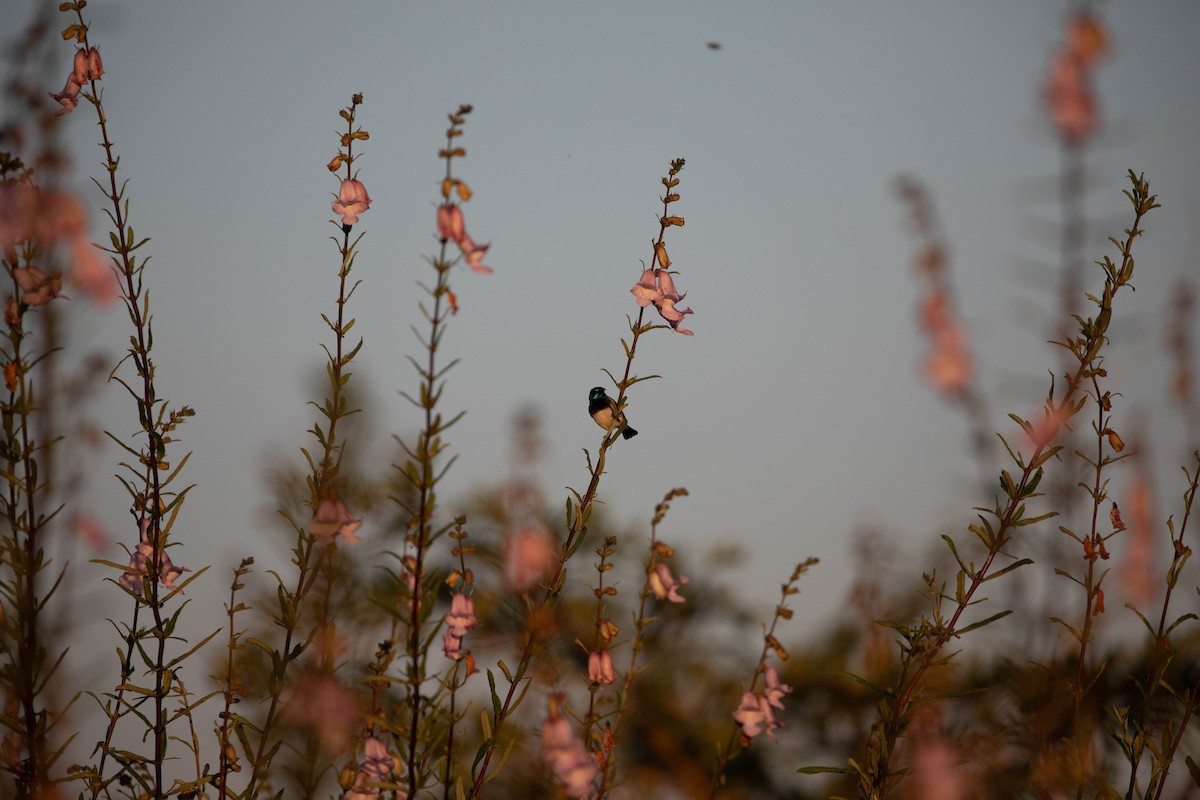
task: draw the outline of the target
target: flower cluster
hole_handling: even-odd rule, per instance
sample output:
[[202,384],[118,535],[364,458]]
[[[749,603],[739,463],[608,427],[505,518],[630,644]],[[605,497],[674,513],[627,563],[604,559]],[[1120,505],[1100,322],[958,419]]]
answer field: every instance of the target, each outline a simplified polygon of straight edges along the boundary
[[472,598],[460,591],[454,594],[451,605],[444,618],[446,628],[443,645],[443,651],[447,657],[457,661],[463,657],[462,642],[465,635],[475,627],[478,621],[474,613],[474,606]]
[[383,741],[373,736],[365,740],[363,760],[359,763],[352,788],[345,795],[346,800],[376,800],[382,797],[382,790],[377,787],[385,782],[395,768],[396,759]]
[[590,797],[594,789],[593,782],[599,770],[596,762],[587,753],[582,742],[573,734],[569,721],[559,710],[557,698],[551,697],[549,707],[549,716],[542,728],[542,758],[551,768],[555,775],[565,785],[567,796],[574,798]]
[[57,93],[49,93],[51,97],[63,107],[56,115],[62,115],[70,112],[77,106],[79,93],[84,85],[90,81],[99,80],[104,74],[103,64],[99,52],[94,48],[79,48],[74,57],[72,71],[68,76],[63,89]]
[[653,304],[660,314],[676,332],[690,336],[694,333],[680,326],[685,316],[695,312],[690,308],[683,309],[675,307],[687,294],[677,292],[671,273],[667,270],[671,263],[662,242],[655,245],[657,267],[645,270],[637,282],[630,290],[641,308]]
[[932,347],[923,364],[923,371],[927,380],[937,390],[952,398],[959,396],[969,388],[973,375],[973,367],[966,334],[962,325],[953,315],[949,293],[944,287],[936,286],[923,300],[920,307],[920,326],[929,337]]
[[466,231],[461,210],[458,205],[446,203],[438,207],[437,219],[439,235],[443,240],[453,241],[460,249],[467,265],[474,271],[481,274],[491,274],[493,270],[482,263],[491,243],[480,245],[475,242]]
[[[149,538],[149,530],[152,518],[144,517],[140,524],[140,541],[131,557],[128,571],[123,574],[119,580],[121,584],[132,592],[140,592],[143,587],[143,578],[148,575],[148,565],[154,554],[154,547]],[[159,582],[171,592],[179,588],[173,583],[184,571],[191,571],[185,567],[178,567],[173,564],[164,545],[160,549],[157,566]]]
[[774,667],[767,666],[764,671],[765,688],[762,693],[745,692],[738,707],[733,713],[733,718],[742,728],[743,736],[747,739],[752,739],[765,731],[770,738],[775,739],[774,730],[782,726],[775,717],[773,709],[783,710],[782,696],[792,691],[792,686],[781,683]]
[[1050,120],[1068,143],[1079,143],[1094,132],[1097,120],[1096,102],[1092,88],[1092,71],[1097,61],[1108,51],[1108,37],[1099,20],[1086,10],[1073,14],[1068,20],[1065,40],[1062,47],[1053,56],[1043,90],[1043,98]]

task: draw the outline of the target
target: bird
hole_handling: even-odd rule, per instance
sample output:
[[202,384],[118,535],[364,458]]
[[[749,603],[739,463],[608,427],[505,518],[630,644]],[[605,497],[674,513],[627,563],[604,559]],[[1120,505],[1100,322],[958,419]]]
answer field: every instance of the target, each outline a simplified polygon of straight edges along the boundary
[[626,440],[636,436],[638,432],[629,426],[624,414],[618,411],[616,401],[609,397],[603,387],[595,387],[590,390],[588,411],[593,420],[602,428],[609,431],[618,426],[622,428],[622,436]]

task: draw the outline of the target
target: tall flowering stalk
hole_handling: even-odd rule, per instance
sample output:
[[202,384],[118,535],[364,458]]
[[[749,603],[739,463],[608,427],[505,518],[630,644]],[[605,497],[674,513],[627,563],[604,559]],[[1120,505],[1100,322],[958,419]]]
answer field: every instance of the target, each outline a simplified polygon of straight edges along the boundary
[[1056,571],[1083,589],[1084,606],[1081,620],[1075,626],[1055,616],[1050,619],[1063,627],[1078,644],[1075,673],[1066,685],[1074,701],[1074,729],[1070,755],[1067,760],[1068,774],[1076,789],[1076,796],[1081,798],[1086,787],[1098,781],[1094,737],[1097,721],[1083,701],[1104,670],[1105,664],[1092,667],[1089,663],[1089,651],[1093,648],[1094,621],[1105,612],[1103,581],[1109,571],[1098,567],[1110,558],[1106,543],[1126,527],[1115,502],[1108,513],[1102,511],[1108,498],[1108,479],[1104,472],[1110,465],[1128,456],[1120,454],[1126,446],[1118,433],[1110,427],[1113,393],[1101,390],[1101,380],[1106,378],[1107,372],[1101,367],[1102,357],[1097,356],[1089,382],[1092,389],[1087,393],[1097,409],[1097,417],[1093,424],[1096,451],[1094,459],[1081,450],[1076,452],[1092,470],[1091,483],[1081,485],[1091,498],[1090,529],[1081,534],[1062,524],[1059,530],[1078,544],[1084,562],[1081,576],[1062,570]]
[[792,691],[792,687],[780,681],[777,669],[767,663],[770,656],[774,655],[785,662],[791,657],[776,635],[779,622],[792,619],[794,611],[787,604],[788,598],[800,592],[796,586],[802,575],[819,562],[816,558],[810,558],[796,565],[788,581],[781,586],[780,598],[770,624],[764,632],[760,654],[750,686],[742,695],[738,706],[732,715],[737,727],[730,735],[723,750],[718,755],[709,797],[714,799],[725,782],[728,765],[739,753],[750,745],[752,739],[764,733],[774,741],[774,730],[783,726],[774,713],[784,708],[783,697]]
[[[6,768],[13,775],[17,797],[39,797],[51,792],[49,768],[58,755],[49,738],[58,716],[46,691],[62,660],[48,649],[52,641],[43,612],[65,574],[62,568],[48,586],[43,574],[47,568],[46,535],[59,511],[49,493],[56,483],[52,450],[59,439],[54,414],[52,359],[56,326],[49,303],[55,299],[61,279],[49,264],[54,252],[54,229],[61,224],[62,203],[54,203],[55,195],[36,186],[33,173],[15,153],[0,152],[0,207],[10,212],[8,224],[0,223],[0,260],[10,288],[4,309],[5,335],[0,346],[4,387],[0,394],[0,457],[6,479],[0,495],[0,515],[5,529],[0,541],[0,679],[7,703],[0,721],[8,730],[2,741]],[[39,352],[29,342],[37,338],[35,326],[42,339]]]
[[[323,576],[326,583],[335,542],[359,542],[356,532],[363,521],[352,514],[338,491],[337,478],[347,442],[339,439],[338,422],[359,410],[348,407],[347,392],[351,363],[362,347],[362,339],[351,347],[346,336],[356,322],[346,314],[346,306],[359,283],[349,280],[363,233],[352,236],[354,226],[371,201],[354,168],[355,142],[369,140],[369,133],[357,125],[357,110],[364,97],[354,94],[350,105],[338,112],[347,125],[337,153],[327,166],[332,174],[345,169],[332,208],[340,235],[331,236],[339,252],[338,289],[334,319],[322,313],[322,319],[335,337],[332,350],[324,344],[329,390],[322,404],[313,403],[325,422],[317,421],[309,431],[318,444],[318,450],[301,449],[310,471],[306,478],[312,519],[306,522],[293,519],[285,510],[280,512],[297,534],[291,562],[297,567],[294,582],[290,587],[277,578],[279,608],[272,619],[283,632],[283,641],[276,649],[255,638],[250,642],[267,653],[271,662],[266,713],[258,726],[239,716],[240,738],[249,744],[245,754],[253,769],[244,796],[255,797],[268,782],[278,727],[286,710],[284,696],[291,667],[301,657],[324,624],[327,610],[322,603],[311,622],[312,630],[309,636],[302,636],[306,603]],[[318,667],[326,679],[316,685],[332,687],[332,662],[327,656]],[[314,726],[339,724],[332,719],[314,720]],[[296,698],[297,704],[312,703],[311,698]],[[293,714],[309,720],[312,716],[293,710]],[[318,598],[328,597],[318,591]]]
[[[872,800],[888,795],[897,773],[892,763],[897,741],[907,728],[915,706],[926,692],[926,679],[930,671],[951,661],[954,655],[943,652],[947,644],[1008,614],[1007,610],[970,623],[964,617],[984,583],[994,580],[1030,562],[1023,558],[1000,568],[996,563],[1019,527],[1036,524],[1054,513],[1026,517],[1026,503],[1038,496],[1037,489],[1044,475],[1044,467],[1062,448],[1057,442],[1062,430],[1086,403],[1085,389],[1102,368],[1098,360],[1108,340],[1114,298],[1133,278],[1132,242],[1142,233],[1141,221],[1157,204],[1144,178],[1129,172],[1131,190],[1125,192],[1133,207],[1134,220],[1123,241],[1112,239],[1120,254],[1119,266],[1106,256],[1099,264],[1105,275],[1104,288],[1098,296],[1087,295],[1097,308],[1094,317],[1075,316],[1078,332],[1059,343],[1074,359],[1075,367],[1065,375],[1065,387],[1056,395],[1053,385],[1045,403],[1042,418],[1034,423],[1012,414],[1033,449],[1028,457],[1004,442],[1018,472],[1001,471],[1000,481],[1004,494],[993,509],[981,510],[980,521],[968,528],[984,547],[978,556],[964,559],[955,540],[944,537],[959,568],[952,594],[932,573],[924,575],[932,611],[917,624],[887,623],[900,637],[900,660],[894,684],[882,687],[862,678],[853,679],[881,694],[880,715],[869,736],[864,761],[851,761],[849,768],[834,768],[828,771],[851,772],[857,776],[860,796]],[[823,771],[828,768],[813,768],[808,771]]]
[[973,450],[983,486],[990,487],[993,467],[993,446],[985,397],[978,384],[978,372],[966,328],[958,309],[949,267],[949,256],[940,231],[933,203],[921,183],[912,178],[902,178],[898,183],[898,193],[908,206],[913,227],[921,244],[913,263],[925,284],[925,294],[919,302],[918,322],[922,332],[928,337],[930,348],[922,364],[922,374],[928,384],[948,401],[961,407],[967,415]]
[[[445,166],[436,221],[440,246],[438,256],[430,261],[437,275],[433,287],[423,287],[431,302],[419,307],[429,326],[428,334],[417,336],[425,352],[423,364],[411,358],[420,380],[417,394],[400,393],[422,413],[422,427],[414,445],[397,438],[408,458],[397,470],[416,496],[395,498],[407,514],[403,554],[396,554],[401,568],[394,578],[398,589],[392,610],[392,642],[401,642],[404,662],[404,720],[393,724],[400,741],[407,795],[411,797],[433,780],[437,762],[444,754],[441,748],[442,734],[434,729],[447,723],[445,716],[435,713],[446,698],[444,682],[427,689],[430,624],[438,582],[428,575],[426,568],[431,546],[454,527],[455,522],[438,525],[435,518],[438,509],[436,488],[455,458],[445,459],[445,432],[463,416],[464,411],[445,419],[437,407],[445,387],[444,375],[456,362],[443,363],[439,358],[441,343],[449,318],[459,310],[457,295],[450,288],[451,271],[460,261],[480,275],[493,271],[481,262],[491,245],[477,243],[467,232],[461,205],[473,196],[470,187],[454,173],[455,160],[467,156],[459,142],[471,105],[462,105],[449,118],[445,144],[439,154]],[[458,640],[445,642],[444,651],[451,658],[461,653],[461,638],[473,625],[473,601],[465,594],[457,594],[446,625]],[[448,787],[452,781],[448,772],[441,780]],[[379,666],[384,672],[390,662],[390,656]],[[460,252],[455,257],[451,246]]]
[[[655,597],[659,601],[682,602],[683,598],[677,590],[688,579],[675,577],[663,561],[674,556],[674,549],[658,539],[658,528],[665,518],[675,498],[687,496],[687,490],[681,487],[670,490],[655,508],[650,527],[649,556],[645,564],[643,584],[639,593],[639,605],[634,617],[634,628],[628,661],[616,700],[611,720],[607,723],[598,750],[602,772],[597,794],[598,799],[604,798],[616,782],[619,753],[616,742],[620,741],[629,714],[629,701],[635,678],[639,671],[638,658],[644,645],[646,628],[657,618],[651,610],[651,598]],[[609,645],[619,632],[612,620],[600,618],[597,628],[605,645]],[[611,671],[611,658],[608,663]]]
[[[694,311],[676,307],[684,297],[675,287],[665,243],[668,228],[685,225],[685,219],[671,213],[671,204],[679,200],[677,176],[685,166],[685,159],[672,160],[668,174],[661,179],[666,191],[661,200],[663,205],[658,234],[652,245],[651,268],[644,271],[631,290],[639,306],[637,320],[629,319],[630,339],[622,342],[626,360],[620,380],[605,370],[616,385],[618,394],[614,401],[614,420],[623,415],[628,389],[637,383],[657,376],[638,377],[632,373],[633,363],[641,336],[654,329],[668,327],[687,336],[693,333],[681,327],[684,318]],[[567,502],[566,535],[553,568],[543,586],[540,602],[528,601],[530,619],[535,619],[556,602],[566,577],[566,563],[583,545],[593,504],[596,498],[608,451],[624,432],[624,425],[612,424],[602,438],[594,464],[589,453],[586,461],[591,480],[583,494],[571,489],[572,499]],[[528,687],[526,675],[536,649],[541,644],[543,632],[538,625],[526,625],[518,664],[514,671],[501,664],[508,687],[502,699],[497,692],[491,671],[493,710],[479,758],[474,769],[474,780],[470,796],[478,797],[486,781],[505,724],[522,700]],[[646,309],[653,304],[667,324],[663,325],[645,321]]]
[[[138,533],[128,566],[101,562],[124,571],[119,581],[135,602],[130,623],[123,623],[125,650],[120,656],[118,687],[99,703],[109,722],[103,740],[96,745],[100,756],[97,768],[80,773],[95,799],[116,779],[140,784],[144,793],[157,799],[169,793],[163,769],[168,760],[169,726],[175,720],[191,721],[193,705],[178,678],[179,664],[206,643],[211,635],[182,653],[169,658],[167,650],[179,613],[166,614],[166,603],[204,570],[178,585],[174,583],[188,569],[176,566],[168,553],[168,541],[190,487],[176,491],[170,488],[189,458],[185,454],[172,469],[168,459],[168,447],[176,438],[178,428],[195,413],[186,405],[172,410],[157,390],[148,294],[144,290],[144,271],[149,259],[136,254],[149,239],[137,239],[130,224],[126,185],[117,181],[118,163],[97,81],[105,74],[98,50],[89,40],[89,27],[81,15],[86,1],[64,3],[59,8],[76,19],[63,30],[63,39],[73,39],[79,45],[62,98],[55,96],[68,112],[81,97],[94,107],[100,129],[106,181],[95,181],[109,203],[106,212],[113,224],[108,252],[119,276],[121,295],[133,329],[127,354],[109,376],[135,400],[140,430],[132,442],[107,434],[134,461],[120,463],[124,473],[117,475],[131,498],[132,530]],[[153,752],[143,756],[115,749],[112,741],[120,721],[132,713],[143,721],[153,742]],[[135,673],[139,665],[145,665],[150,677],[149,686],[138,685]],[[175,779],[174,786],[190,786],[205,780],[199,769],[192,782]],[[126,360],[133,365],[133,375],[127,379],[118,373]],[[105,775],[111,758],[120,765],[114,776]],[[143,608],[152,617],[148,626],[138,623]],[[170,696],[179,698],[178,709],[167,709]]]

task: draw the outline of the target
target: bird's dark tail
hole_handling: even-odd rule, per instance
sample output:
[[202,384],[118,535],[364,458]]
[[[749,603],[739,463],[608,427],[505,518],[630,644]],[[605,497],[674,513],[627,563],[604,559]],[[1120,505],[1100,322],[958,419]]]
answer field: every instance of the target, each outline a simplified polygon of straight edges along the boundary
[[638,431],[632,428],[627,426],[622,433],[623,438],[627,440],[637,435]]

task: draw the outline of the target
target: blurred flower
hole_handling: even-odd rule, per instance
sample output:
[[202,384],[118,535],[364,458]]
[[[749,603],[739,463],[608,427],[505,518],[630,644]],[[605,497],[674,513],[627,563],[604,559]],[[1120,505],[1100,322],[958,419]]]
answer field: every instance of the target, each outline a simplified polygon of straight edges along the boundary
[[616,679],[615,671],[610,653],[606,651],[594,651],[589,654],[588,667],[589,681],[594,684],[612,684]]
[[[144,577],[148,575],[148,566],[154,554],[154,548],[149,538],[149,530],[152,520],[148,516],[140,522],[140,541],[132,554],[128,570],[118,581],[133,593],[142,591]],[[171,592],[179,589],[173,582],[189,569],[175,566],[170,558],[164,542],[160,548],[158,563],[159,582]]]
[[1097,120],[1096,104],[1091,90],[1090,77],[1084,64],[1070,53],[1059,53],[1051,62],[1043,92],[1043,98],[1050,120],[1068,142],[1078,142],[1088,137],[1094,130]]
[[20,311],[19,306],[15,298],[9,297],[5,304],[4,317],[5,323],[10,327],[17,327],[20,323]]
[[1089,63],[1106,54],[1109,49],[1108,35],[1099,19],[1092,14],[1085,11],[1074,14],[1068,21],[1066,35],[1066,49],[1084,63]]
[[1153,517],[1154,500],[1152,487],[1145,473],[1145,466],[1140,466],[1130,487],[1126,506],[1130,516],[1128,546],[1121,565],[1121,585],[1133,603],[1143,605],[1152,599],[1159,579],[1156,574],[1154,535],[1156,523]]
[[462,659],[462,641],[466,634],[476,626],[478,621],[474,613],[473,599],[458,591],[452,598],[451,607],[445,615],[446,630],[444,639],[443,650],[446,656],[454,660]]
[[541,524],[534,523],[519,528],[509,533],[505,546],[504,563],[504,574],[510,588],[515,592],[522,593],[530,591],[550,574],[557,562],[557,554],[551,535]]
[[958,757],[945,740],[940,738],[920,737],[915,744],[912,757],[911,778],[914,783],[913,796],[928,800],[962,800],[974,796],[968,789],[961,768]]
[[686,335],[693,335],[692,331],[682,328],[680,324],[686,315],[695,313],[692,309],[677,309],[676,304],[684,299],[686,293],[681,294],[675,288],[671,274],[665,269],[649,269],[644,271],[636,284],[630,290],[639,306],[644,308],[652,303],[662,316],[676,332]]
[[1064,139],[1070,143],[1077,143],[1094,133],[1098,115],[1092,88],[1091,71],[1096,61],[1108,51],[1108,37],[1098,18],[1085,11],[1073,14],[1067,21],[1065,42],[1052,58],[1043,89],[1043,99],[1050,119]]
[[923,369],[927,380],[934,389],[952,397],[960,395],[969,388],[973,373],[971,357],[967,347],[966,335],[961,326],[949,323],[932,334],[933,350],[926,356]]
[[311,534],[324,544],[329,544],[338,536],[348,543],[357,543],[362,540],[354,534],[363,522],[363,518],[354,518],[346,505],[342,500],[335,489],[329,489],[321,500],[308,529]]
[[649,580],[652,591],[659,600],[665,598],[672,602],[679,603],[685,603],[685,598],[678,594],[677,589],[689,580],[685,577],[675,578],[666,564],[660,562],[655,564],[649,576]]
[[559,712],[557,700],[550,698],[550,714],[542,728],[542,758],[551,768],[554,773],[565,785],[568,796],[576,798],[588,797],[594,789],[593,782],[598,772],[598,765],[587,753],[582,743],[573,734],[568,719]]
[[290,725],[310,731],[324,750],[330,753],[342,753],[349,747],[354,730],[359,723],[361,715],[356,701],[350,691],[332,676],[319,674],[309,674],[299,679],[293,688],[282,710],[284,718]]
[[102,305],[116,298],[120,288],[114,272],[101,256],[95,247],[82,236],[77,236],[71,240],[71,271],[69,275],[72,284],[76,286],[88,297],[98,304]]
[[334,213],[342,216],[343,225],[353,225],[359,221],[358,215],[366,211],[370,207],[371,199],[362,183],[354,179],[343,179],[341,183],[338,198],[331,206]]
[[327,165],[327,169],[331,172],[337,172],[344,162],[345,158],[344,154],[338,153]]

